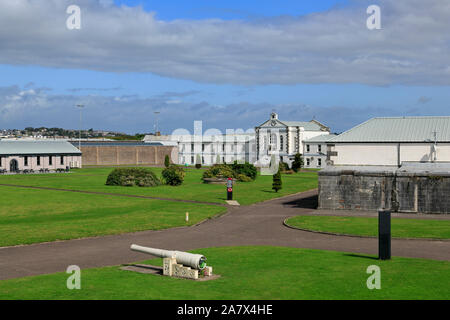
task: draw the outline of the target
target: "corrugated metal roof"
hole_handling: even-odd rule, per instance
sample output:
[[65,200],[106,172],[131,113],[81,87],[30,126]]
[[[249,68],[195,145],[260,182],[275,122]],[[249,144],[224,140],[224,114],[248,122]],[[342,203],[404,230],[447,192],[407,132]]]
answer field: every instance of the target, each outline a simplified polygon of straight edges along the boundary
[[336,134],[324,134],[305,140],[303,141],[306,142],[313,143],[320,142],[326,142],[333,138],[337,136]]
[[81,152],[71,144],[64,140],[65,141],[52,140],[54,141],[31,140],[0,140],[0,154],[3,155],[45,154],[81,154]]
[[450,116],[442,116],[440,117],[401,117],[379,118],[373,118],[337,136],[329,141],[331,143],[357,142],[430,142],[435,140],[434,132],[436,132],[437,142],[450,142]]

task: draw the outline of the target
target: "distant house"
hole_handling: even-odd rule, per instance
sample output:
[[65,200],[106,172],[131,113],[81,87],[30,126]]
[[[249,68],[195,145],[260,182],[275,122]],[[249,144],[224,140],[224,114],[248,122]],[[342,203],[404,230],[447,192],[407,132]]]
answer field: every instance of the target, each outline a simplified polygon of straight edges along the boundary
[[36,140],[0,140],[0,170],[3,172],[24,172],[54,171],[58,169],[65,169],[73,167],[81,167],[82,157],[82,153],[70,143],[66,141],[62,141],[54,140],[50,141]]
[[417,162],[421,163],[434,162],[450,162],[450,116],[445,116],[435,117],[403,117],[373,118],[329,140],[327,153],[329,162],[334,165],[367,166],[395,166],[399,167],[405,162]]

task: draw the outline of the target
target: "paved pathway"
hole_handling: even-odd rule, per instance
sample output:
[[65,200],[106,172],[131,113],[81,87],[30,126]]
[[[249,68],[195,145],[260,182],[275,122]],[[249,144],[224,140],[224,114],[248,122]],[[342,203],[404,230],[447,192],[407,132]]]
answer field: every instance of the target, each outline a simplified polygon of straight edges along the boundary
[[[4,279],[65,271],[68,266],[74,264],[84,268],[118,265],[146,259],[150,256],[128,250],[132,242],[141,245],[169,249],[186,250],[218,246],[257,245],[270,245],[343,251],[358,254],[377,254],[378,246],[377,239],[327,235],[291,229],[284,226],[282,221],[291,216],[313,213],[317,191],[309,191],[304,193],[249,206],[237,207],[230,207],[228,213],[218,218],[209,220],[197,226],[157,231],[148,231],[111,236],[99,237],[4,248],[0,248],[0,279]],[[402,240],[392,240],[392,256],[398,256],[450,260],[450,241]]]

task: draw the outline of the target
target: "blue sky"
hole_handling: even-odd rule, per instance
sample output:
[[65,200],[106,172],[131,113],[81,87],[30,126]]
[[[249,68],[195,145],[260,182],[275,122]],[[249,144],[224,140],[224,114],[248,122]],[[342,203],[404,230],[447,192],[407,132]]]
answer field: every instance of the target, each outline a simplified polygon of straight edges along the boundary
[[[204,120],[204,127],[248,129],[264,121],[274,108],[284,120],[309,120],[313,117],[329,125],[333,131],[340,132],[375,116],[449,115],[449,81],[450,69],[448,57],[450,23],[439,15],[446,10],[432,10],[441,0],[433,0],[426,6],[415,0],[409,2],[400,0],[394,4],[383,1],[212,1],[208,0],[172,1],[98,0],[99,4],[92,6],[93,0],[68,1],[80,5],[82,16],[82,29],[78,31],[59,29],[67,17],[64,4],[55,8],[38,5],[36,0],[17,0],[24,5],[19,9],[0,2],[0,22],[0,44],[6,49],[0,55],[0,128],[23,128],[29,126],[50,126],[78,128],[77,102],[86,104],[84,126],[88,128],[117,130],[132,133],[153,131],[153,111],[161,111],[160,124],[166,134],[179,127],[191,129],[193,120]],[[381,2],[383,30],[368,31],[365,27],[366,7],[373,2]],[[432,22],[419,19],[424,12],[434,18]],[[34,27],[27,17],[31,11],[37,20]]]

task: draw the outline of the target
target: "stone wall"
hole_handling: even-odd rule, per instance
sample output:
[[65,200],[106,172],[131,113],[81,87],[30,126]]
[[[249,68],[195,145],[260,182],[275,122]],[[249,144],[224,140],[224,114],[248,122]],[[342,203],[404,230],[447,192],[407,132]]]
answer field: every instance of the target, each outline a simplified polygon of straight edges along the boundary
[[168,155],[172,163],[178,163],[178,152],[176,147],[170,146],[110,146],[106,145],[104,146],[81,146],[81,150],[83,155],[83,166],[88,166],[93,165],[97,166],[118,165],[151,165],[160,166],[164,165],[165,156]]
[[333,167],[319,172],[319,209],[372,210],[389,209],[395,212],[434,213],[450,213],[450,171],[434,170],[426,170],[410,168],[357,168]]

